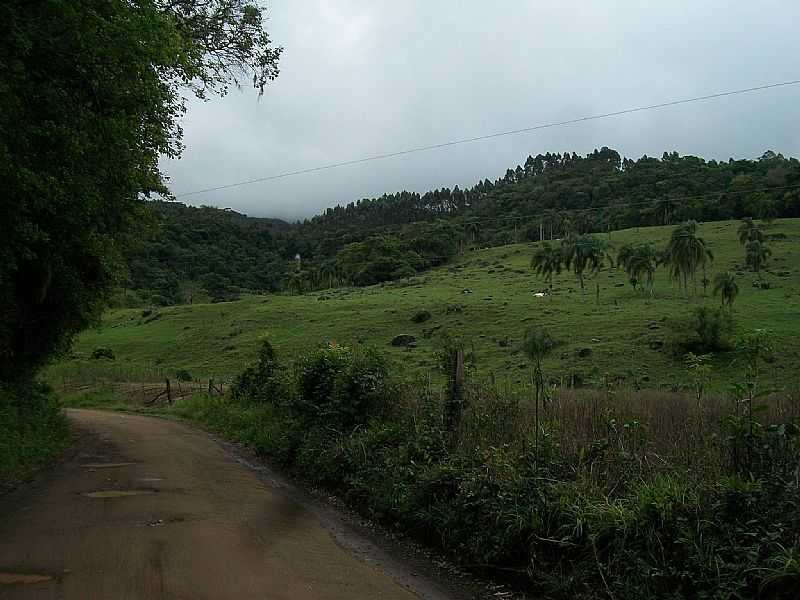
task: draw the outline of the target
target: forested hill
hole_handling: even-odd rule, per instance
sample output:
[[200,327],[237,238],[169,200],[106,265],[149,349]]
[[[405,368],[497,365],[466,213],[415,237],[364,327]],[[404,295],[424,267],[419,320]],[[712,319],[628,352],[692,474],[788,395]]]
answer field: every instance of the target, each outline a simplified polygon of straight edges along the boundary
[[284,257],[275,240],[275,236],[292,229],[289,224],[279,219],[255,218],[227,209],[187,206],[181,203],[156,201],[147,203],[149,218],[135,235],[123,245],[127,272],[123,280],[122,304],[174,304],[208,299],[223,300],[240,291],[278,291],[286,270]]
[[748,216],[759,218],[800,217],[800,161],[767,151],[757,160],[708,161],[697,157],[665,152],[660,159],[645,156],[637,160],[622,158],[617,151],[605,147],[582,157],[574,153],[533,155],[498,179],[481,181],[469,188],[443,188],[422,194],[405,191],[330,208],[302,224],[290,225],[280,220],[251,218],[229,210],[187,207],[178,203],[153,203],[156,225],[125,248],[130,272],[126,302],[172,303],[204,299],[224,300],[244,291],[300,291],[339,284],[366,285],[419,272],[471,247],[559,237],[570,231],[583,233],[638,226],[671,224],[691,219],[702,221],[733,219]]
[[[733,197],[754,188],[783,186],[800,183],[800,161],[767,151],[757,160],[706,161],[701,158],[665,152],[660,160],[645,156],[637,160],[622,158],[617,151],[604,147],[583,157],[570,153],[528,156],[524,164],[507,170],[504,176],[494,181],[484,180],[469,188],[444,188],[421,194],[405,191],[334,207],[313,218],[309,224],[327,227],[378,227],[453,216],[470,216],[478,218],[525,217],[527,223],[545,217],[553,221],[553,215],[541,215],[542,211],[570,211],[610,207],[607,211],[594,210],[595,216],[586,218],[585,228],[598,230],[622,220],[624,225],[663,224],[671,211],[676,219],[716,220],[742,216],[767,217],[781,214],[797,203],[798,190],[790,190],[785,193],[748,193],[741,197]],[[729,194],[715,199],[684,197],[719,193]],[[631,210],[627,206],[632,203],[639,205]],[[666,214],[662,209],[672,204]]]

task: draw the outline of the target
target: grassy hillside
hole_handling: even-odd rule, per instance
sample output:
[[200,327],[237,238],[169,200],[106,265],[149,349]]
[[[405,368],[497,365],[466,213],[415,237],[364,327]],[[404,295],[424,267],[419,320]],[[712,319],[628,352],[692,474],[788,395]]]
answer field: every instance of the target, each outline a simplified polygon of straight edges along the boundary
[[[48,378],[55,383],[67,380],[150,380],[185,368],[195,377],[231,378],[254,356],[259,340],[267,337],[284,358],[331,339],[343,344],[366,344],[384,349],[409,378],[434,372],[437,340],[443,332],[465,337],[475,350],[477,375],[515,383],[527,376],[528,363],[517,349],[527,327],[544,326],[562,342],[547,364],[549,372],[570,381],[574,376],[586,383],[600,383],[606,373],[646,387],[672,386],[685,372],[682,361],[658,345],[669,340],[669,320],[688,317],[698,305],[718,306],[720,299],[704,295],[698,280],[697,294],[688,298],[669,280],[665,267],[658,270],[654,298],[632,290],[623,271],[606,268],[589,281],[583,294],[571,272],[555,277],[553,297],[535,297],[546,286],[528,267],[534,244],[520,244],[467,253],[449,265],[407,280],[370,287],[331,290],[299,296],[248,296],[237,302],[177,306],[152,310],[124,309],[107,312],[100,328],[84,333],[76,342],[72,356],[49,369]],[[786,385],[800,369],[800,321],[797,317],[800,295],[800,219],[783,219],[765,227],[773,254],[766,275],[772,289],[758,290],[751,285],[756,276],[742,270],[737,277],[740,293],[733,309],[738,333],[765,327],[775,332],[777,352],[768,377]],[[716,271],[743,269],[744,252],[736,237],[737,221],[701,224],[698,234],[708,241],[716,256],[710,279]],[[611,232],[610,241],[616,249],[625,242],[650,240],[663,247],[672,227],[654,227]],[[732,354],[717,355],[713,375],[718,385],[734,379],[739,368]],[[417,348],[392,348],[390,340],[403,332],[417,337]],[[97,347],[111,348],[115,361],[90,359]],[[429,310],[433,318],[418,325],[410,319],[419,310]]]

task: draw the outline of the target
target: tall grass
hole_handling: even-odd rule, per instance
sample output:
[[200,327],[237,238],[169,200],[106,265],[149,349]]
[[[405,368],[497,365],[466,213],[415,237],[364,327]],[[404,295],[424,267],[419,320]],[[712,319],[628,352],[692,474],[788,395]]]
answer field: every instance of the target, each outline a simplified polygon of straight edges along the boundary
[[111,382],[155,382],[162,381],[167,377],[174,377],[175,373],[154,364],[145,366],[124,361],[81,359],[75,359],[68,361],[62,361],[49,366],[45,373],[46,380],[51,385],[60,389],[66,389],[78,386],[91,386]]
[[[555,388],[551,398],[541,410],[539,427],[547,431],[564,459],[577,464],[592,451],[624,457],[619,468],[637,473],[641,477],[669,473],[699,481],[714,481],[729,472],[731,460],[730,434],[725,425],[726,418],[742,410],[731,397],[715,394],[698,399],[690,394],[620,387],[612,390]],[[500,390],[492,386],[473,385],[458,437],[463,448],[505,445],[521,448],[531,445],[528,438],[536,426],[533,403],[534,391],[531,387],[519,387]],[[800,417],[800,393],[786,392],[772,394],[760,400],[759,422],[766,426],[798,421]],[[605,471],[595,473],[598,479],[608,480],[611,474]],[[413,411],[413,399],[407,408]]]

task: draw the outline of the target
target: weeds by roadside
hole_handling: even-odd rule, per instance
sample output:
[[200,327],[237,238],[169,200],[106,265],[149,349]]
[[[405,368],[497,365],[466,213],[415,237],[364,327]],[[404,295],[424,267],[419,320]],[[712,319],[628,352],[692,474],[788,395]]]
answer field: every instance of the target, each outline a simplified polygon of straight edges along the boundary
[[[447,392],[429,384],[397,385],[380,360],[369,354],[330,345],[312,352],[292,367],[281,366],[273,352],[264,352],[270,364],[252,368],[235,389],[235,398],[198,395],[179,401],[166,411],[196,421],[228,438],[239,441],[310,482],[330,489],[361,511],[424,542],[442,548],[470,568],[514,580],[536,594],[554,598],[795,598],[800,590],[800,530],[797,409],[793,396],[772,394],[759,398],[756,411],[743,413],[744,399],[614,390],[555,392],[535,420],[531,390],[504,391],[472,383],[463,390],[462,414],[456,422],[447,418]],[[732,427],[727,417],[737,411],[754,419]],[[457,431],[448,431],[448,423],[457,423]],[[271,389],[269,399],[257,391]]]
[[64,448],[68,444],[69,434],[66,420],[62,414],[57,401],[48,388],[40,383],[21,385],[4,384],[0,386],[0,491],[44,464]]

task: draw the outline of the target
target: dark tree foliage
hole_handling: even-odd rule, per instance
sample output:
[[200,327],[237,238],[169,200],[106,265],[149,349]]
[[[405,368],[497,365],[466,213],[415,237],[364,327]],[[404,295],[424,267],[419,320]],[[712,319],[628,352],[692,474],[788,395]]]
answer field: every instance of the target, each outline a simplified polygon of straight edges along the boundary
[[157,163],[160,156],[176,157],[181,151],[179,119],[186,108],[181,90],[191,89],[199,96],[225,92],[226,86],[246,75],[260,91],[276,74],[280,49],[272,46],[262,26],[262,10],[248,0],[8,0],[0,4],[0,177],[5,189],[0,211],[5,237],[0,250],[0,381],[24,378],[55,353],[66,348],[72,336],[96,318],[114,284],[123,233],[139,222],[143,196],[167,192]]
[[369,285],[387,280],[411,276],[429,265],[419,254],[412,250],[405,244],[389,237],[379,236],[373,236],[361,242],[354,242],[344,247],[336,258],[345,279],[355,285]]
[[147,229],[126,245],[124,252],[128,276],[124,284],[127,289],[136,290],[139,301],[156,304],[190,303],[206,295],[213,300],[231,299],[237,291],[272,292],[279,289],[289,267],[283,259],[283,251],[276,238],[288,225],[278,220],[248,218],[236,212],[205,207],[195,208],[172,202],[150,202],[151,214]]
[[440,189],[423,194],[402,192],[330,208],[305,224],[306,228],[321,230],[393,226],[416,221],[458,217],[482,220],[480,237],[488,242],[498,230],[514,230],[514,223],[531,225],[532,239],[561,237],[568,232],[585,233],[630,226],[667,225],[689,220],[722,220],[749,216],[760,218],[800,216],[800,189],[790,187],[800,185],[800,162],[768,151],[758,160],[707,161],[701,158],[665,152],[661,160],[645,156],[637,160],[623,158],[614,150],[605,147],[583,157],[570,153],[529,156],[523,168],[509,169],[504,177],[494,181],[484,180],[469,188]]

